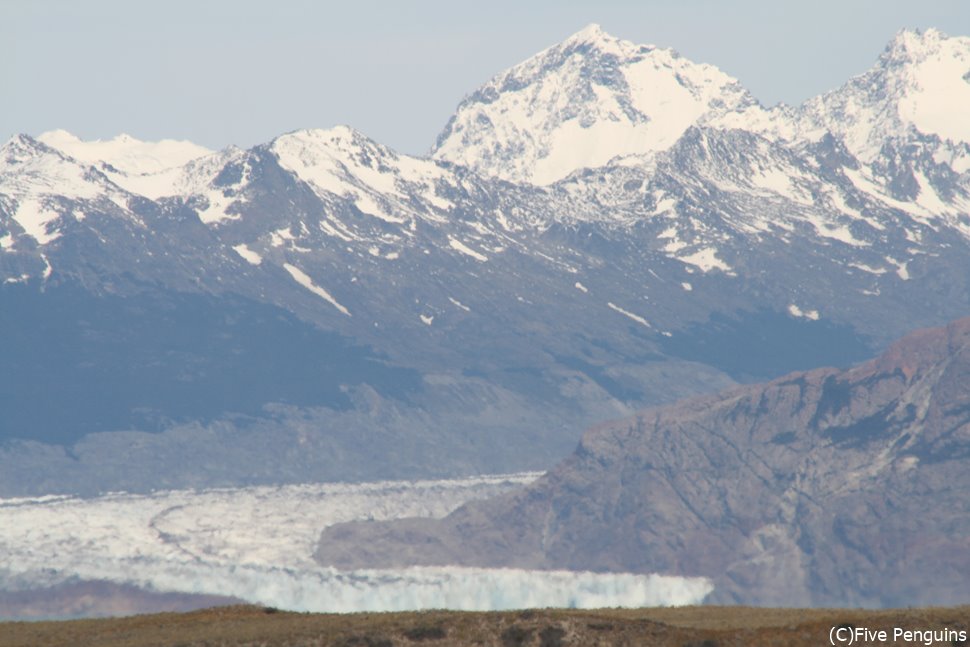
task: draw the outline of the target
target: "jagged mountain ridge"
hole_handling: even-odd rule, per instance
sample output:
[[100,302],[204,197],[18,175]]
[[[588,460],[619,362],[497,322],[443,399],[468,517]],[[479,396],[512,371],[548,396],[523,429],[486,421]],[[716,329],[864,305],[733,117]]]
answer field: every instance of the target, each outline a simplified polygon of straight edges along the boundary
[[970,163],[966,146],[970,141],[964,116],[970,107],[970,84],[967,80],[970,37],[950,37],[937,30],[901,30],[888,45],[873,67],[838,89],[810,99],[797,108],[783,105],[765,108],[739,82],[711,65],[693,63],[672,50],[640,45],[612,37],[595,24],[495,77],[464,100],[440,136],[432,153],[435,158],[469,166],[485,174],[519,182],[549,184],[583,168],[603,166],[616,158],[641,158],[669,148],[691,126],[746,130],[793,145],[818,142],[829,133],[844,141],[848,152],[868,163],[875,161],[887,141],[897,148],[914,137],[935,139],[940,147],[939,156],[951,160],[955,172],[962,173]]
[[[539,468],[568,449],[583,425],[657,402],[822,363],[851,363],[912,328],[965,314],[969,176],[958,143],[911,131],[870,161],[855,155],[839,132],[787,139],[754,118],[748,130],[725,119],[761,110],[776,125],[786,111],[765,112],[732,80],[709,66],[697,66],[669,52],[627,44],[589,29],[505,75],[520,80],[528,71],[552,75],[559,64],[588,88],[629,75],[627,54],[658,73],[666,65],[691,72],[713,112],[694,123],[643,121],[666,138],[663,149],[620,158],[545,186],[503,180],[485,156],[470,169],[434,155],[430,160],[400,155],[348,127],[292,132],[249,150],[231,148],[164,169],[166,154],[130,141],[69,153],[21,135],[0,149],[0,270],[5,291],[38,294],[42,304],[75,287],[96,299],[142,299],[140,322],[164,317],[154,309],[167,302],[178,312],[167,321],[197,320],[201,314],[263,308],[339,338],[326,337],[343,349],[357,348],[376,367],[414,371],[421,385],[407,395],[374,390],[380,375],[347,378],[342,405],[327,397],[281,403],[313,409],[272,419],[273,430],[333,419],[362,438],[393,428],[395,437],[414,439],[413,474],[452,463],[455,471]],[[397,469],[366,454],[367,444],[340,434],[339,446],[355,455],[339,478],[358,478],[364,471]],[[598,119],[609,119],[623,95],[615,86],[605,99],[591,90],[573,107]],[[204,385],[215,361],[190,343],[182,348],[193,365],[211,367],[177,377],[191,385]],[[171,428],[200,421],[158,410],[157,402],[128,402]],[[229,318],[210,333],[248,346],[250,336]],[[120,162],[102,151],[140,151],[149,166]],[[280,397],[255,395],[243,412],[264,421],[260,408]],[[201,420],[216,437],[237,423]],[[334,423],[320,422],[320,443],[333,443]],[[540,112],[549,106],[533,104],[538,122],[572,123]],[[240,402],[218,395],[224,412],[239,412]],[[35,432],[20,425],[3,431],[20,438]],[[449,438],[459,426],[468,430],[456,448]],[[76,334],[95,335],[79,314]],[[144,416],[132,416],[127,429],[143,429]],[[10,326],[37,328],[10,316]],[[335,470],[335,461],[306,469]],[[46,342],[16,329],[40,348]]]
[[850,370],[820,369],[641,412],[632,418],[600,425],[588,431],[571,457],[524,490],[462,507],[441,521],[358,522],[329,528],[322,534],[316,554],[321,565],[376,567],[439,564],[631,572],[658,572],[710,577],[716,586],[710,602],[791,606],[848,606],[941,605],[965,602],[970,511],[965,496],[970,440],[966,381],[970,364],[970,318],[942,328],[918,331],[898,342],[878,358]]

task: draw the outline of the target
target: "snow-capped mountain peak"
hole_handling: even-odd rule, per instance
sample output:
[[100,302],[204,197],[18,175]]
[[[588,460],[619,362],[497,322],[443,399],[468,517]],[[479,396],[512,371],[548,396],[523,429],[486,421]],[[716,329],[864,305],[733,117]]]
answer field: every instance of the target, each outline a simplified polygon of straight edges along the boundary
[[112,187],[104,176],[42,142],[22,134],[13,137],[0,147],[0,195],[15,200],[45,196],[65,196],[71,198],[92,198],[117,187]]
[[[545,51],[558,49],[565,50],[577,47],[586,46],[595,48],[602,52],[607,52],[619,55],[627,54],[630,46],[637,47],[630,42],[615,37],[608,33],[597,23],[591,23],[570,36],[559,44],[549,48]],[[644,45],[652,50],[653,45]]]
[[887,60],[905,62],[923,59],[939,50],[943,43],[951,38],[936,28],[930,28],[925,30],[904,28],[898,31],[886,47],[883,57]]
[[860,159],[870,161],[879,156],[886,142],[922,136],[936,137],[952,146],[970,143],[970,50],[970,37],[950,37],[936,29],[922,30],[903,30],[897,33],[871,69],[850,80],[841,88],[810,100],[802,108],[802,131],[809,137],[828,131],[843,138],[849,150]]
[[158,172],[167,169],[182,166],[195,159],[211,154],[210,150],[188,141],[167,139],[156,142],[142,141],[124,133],[108,140],[84,141],[66,130],[54,130],[38,135],[38,140],[84,163],[99,166],[106,164],[116,170],[128,175],[139,175]]
[[360,211],[390,222],[402,223],[402,213],[411,209],[402,206],[416,196],[440,209],[447,209],[451,203],[436,197],[435,184],[449,174],[434,161],[401,155],[348,126],[338,126],[327,130],[317,129],[297,131],[280,136],[269,144],[269,149],[277,158],[281,166],[311,186],[318,195],[350,197]]
[[7,274],[1,284],[21,283],[38,276],[46,282],[54,270],[48,255],[62,237],[70,237],[70,232],[77,232],[90,213],[108,215],[108,220],[118,216],[124,221],[119,227],[144,226],[143,221],[129,209],[129,195],[100,171],[26,135],[17,135],[0,147],[0,263],[0,270]]
[[45,146],[28,135],[24,134],[18,134],[13,136],[0,146],[0,163],[5,167],[9,167],[22,162],[35,156],[40,149],[46,148]]
[[295,172],[300,168],[313,168],[323,172],[338,172],[348,167],[367,168],[377,171],[386,166],[387,160],[396,159],[397,155],[388,148],[372,140],[350,126],[341,125],[328,129],[306,129],[287,133],[276,138],[269,144],[270,148],[280,159],[288,162],[285,166]]
[[934,28],[922,32],[901,31],[892,42],[883,57],[883,65],[896,64],[900,96],[897,104],[900,119],[923,133],[958,142],[970,143],[970,76],[970,37],[951,38]]
[[513,181],[548,185],[581,168],[601,166],[615,158],[668,149],[690,126],[732,111],[738,111],[758,104],[733,78],[711,65],[693,63],[672,50],[637,44],[610,36],[595,23],[497,76],[464,100],[438,140],[432,156]]

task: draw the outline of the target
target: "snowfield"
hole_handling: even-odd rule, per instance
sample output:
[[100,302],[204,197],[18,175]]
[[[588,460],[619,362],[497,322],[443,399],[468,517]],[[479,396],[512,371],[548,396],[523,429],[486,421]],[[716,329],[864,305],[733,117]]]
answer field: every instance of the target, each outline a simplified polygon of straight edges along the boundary
[[364,519],[383,520],[413,516],[443,517],[466,501],[499,494],[534,481],[540,473],[526,473],[441,481],[317,484],[160,492],[149,495],[114,493],[90,499],[62,496],[0,500],[0,589],[21,590],[50,585],[72,578],[95,579],[132,584],[152,590],[233,596],[258,604],[299,611],[335,612],[435,609],[490,610],[532,607],[632,607],[699,603],[713,588],[707,580],[672,576],[442,567],[348,571],[318,567],[310,557],[322,529],[335,523]]

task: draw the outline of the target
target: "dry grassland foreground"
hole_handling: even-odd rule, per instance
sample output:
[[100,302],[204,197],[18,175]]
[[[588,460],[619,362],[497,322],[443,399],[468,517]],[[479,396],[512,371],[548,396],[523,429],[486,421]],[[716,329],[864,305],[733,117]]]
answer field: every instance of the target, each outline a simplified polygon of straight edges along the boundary
[[440,611],[344,614],[302,614],[250,606],[228,606],[181,614],[176,613],[93,620],[0,623],[0,647],[85,646],[99,647],[200,646],[293,647],[337,646],[344,647],[452,646],[541,647],[592,646],[729,647],[856,645],[920,645],[952,647],[969,644],[970,607],[883,610],[773,609],[742,607],[693,607],[627,610],[532,610],[484,613]]

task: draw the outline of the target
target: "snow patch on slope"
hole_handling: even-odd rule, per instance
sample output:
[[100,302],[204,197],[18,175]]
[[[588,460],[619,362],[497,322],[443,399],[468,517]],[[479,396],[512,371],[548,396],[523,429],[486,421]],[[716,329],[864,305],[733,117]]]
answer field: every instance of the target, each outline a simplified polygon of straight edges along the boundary
[[819,320],[819,314],[817,310],[803,310],[793,303],[788,306],[788,311],[793,317],[804,318],[811,320]]
[[608,301],[607,306],[611,309],[644,326],[648,328],[652,327],[646,319]]
[[293,279],[305,288],[328,302],[344,315],[348,316],[352,316],[348,309],[342,305],[326,290],[316,285],[308,275],[295,266],[284,262],[283,266]]
[[59,219],[58,213],[45,207],[41,201],[34,199],[25,199],[20,202],[13,218],[22,227],[27,234],[35,239],[39,245],[45,245],[61,236],[60,232],[50,225]]
[[448,238],[450,247],[460,252],[465,255],[469,256],[480,262],[488,261],[488,257],[470,248],[466,245],[450,236]]
[[716,256],[716,250],[709,248],[703,248],[691,254],[675,257],[679,260],[695,267],[706,273],[714,270],[718,270],[727,273],[731,272],[732,268]]
[[249,249],[246,244],[240,244],[232,247],[233,250],[241,257],[249,263],[253,265],[260,265],[262,262],[262,257],[257,253]]

